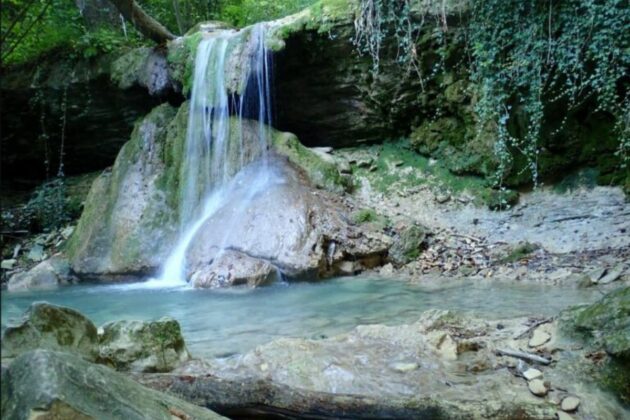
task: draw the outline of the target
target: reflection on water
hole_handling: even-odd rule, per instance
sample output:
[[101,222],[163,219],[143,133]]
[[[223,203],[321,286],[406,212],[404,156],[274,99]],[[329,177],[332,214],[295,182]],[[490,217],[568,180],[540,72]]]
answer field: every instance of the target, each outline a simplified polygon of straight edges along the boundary
[[433,308],[470,311],[480,316],[496,319],[527,315],[554,315],[567,306],[593,301],[598,297],[593,291],[531,285],[517,285],[497,284],[486,286],[466,284],[437,290],[403,282],[363,277],[335,279],[319,283],[282,284],[259,289],[237,288],[218,290],[195,290],[187,288],[155,289],[134,288],[127,285],[85,285],[62,288],[55,291],[20,293],[2,293],[2,325],[18,321],[24,310],[34,301],[45,301],[74,308],[85,314],[98,325],[117,319],[133,319],[148,320],[170,315],[181,323],[190,351],[197,356],[210,357],[244,352],[278,337],[294,337],[319,338],[349,331],[357,325],[379,323],[394,325],[415,321],[423,311]]

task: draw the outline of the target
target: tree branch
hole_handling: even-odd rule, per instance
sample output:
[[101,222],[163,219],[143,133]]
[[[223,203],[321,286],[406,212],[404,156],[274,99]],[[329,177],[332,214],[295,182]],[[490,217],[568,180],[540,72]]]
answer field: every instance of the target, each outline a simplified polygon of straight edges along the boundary
[[130,22],[146,37],[158,43],[163,43],[169,40],[175,39],[175,36],[164,26],[149,15],[133,0],[110,0],[115,6],[124,18]]

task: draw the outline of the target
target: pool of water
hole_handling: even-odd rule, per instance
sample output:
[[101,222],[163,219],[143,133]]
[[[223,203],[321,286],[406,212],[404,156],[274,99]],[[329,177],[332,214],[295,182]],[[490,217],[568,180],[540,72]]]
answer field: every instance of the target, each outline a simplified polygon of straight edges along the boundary
[[169,315],[180,322],[190,351],[196,356],[214,357],[244,352],[279,337],[296,337],[315,338],[347,332],[358,325],[381,323],[392,325],[414,322],[423,311],[434,308],[467,311],[486,318],[495,319],[527,315],[554,315],[567,306],[594,301],[600,296],[592,290],[507,284],[484,285],[465,283],[439,289],[404,282],[365,277],[335,279],[318,283],[280,284],[259,289],[237,288],[218,290],[197,290],[186,288],[165,289],[136,287],[132,285],[89,285],[73,286],[51,291],[16,293],[1,292],[2,325],[12,324],[20,319],[25,309],[34,301],[45,301],[77,309],[99,325],[112,320],[127,319],[149,320]]

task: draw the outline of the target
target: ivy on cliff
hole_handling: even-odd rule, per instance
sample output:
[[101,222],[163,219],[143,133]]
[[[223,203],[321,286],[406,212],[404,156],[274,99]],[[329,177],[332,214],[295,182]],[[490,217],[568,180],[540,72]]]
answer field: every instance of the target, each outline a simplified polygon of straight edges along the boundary
[[[628,72],[630,65],[630,10],[624,0],[541,0],[526,2],[519,0],[470,0],[460,23],[463,27],[463,46],[468,61],[459,64],[476,88],[476,110],[479,135],[490,130],[496,134],[495,149],[499,164],[494,182],[499,186],[512,166],[515,153],[525,157],[525,167],[518,169],[528,172],[535,186],[539,181],[538,159],[546,107],[551,105],[563,108],[565,117],[553,132],[543,134],[554,137],[563,130],[567,115],[589,102],[596,103],[594,111],[613,115],[619,143],[617,154],[623,168],[627,169],[630,157],[630,100],[627,96]],[[426,75],[421,72],[422,52],[415,49],[422,29],[427,32],[426,16],[414,15],[412,0],[360,0],[356,12],[354,42],[359,52],[369,54],[374,64],[373,71],[378,72],[383,47],[386,41],[393,39],[398,47],[396,58],[407,71],[413,68],[424,81],[439,75],[436,71],[444,71],[443,63],[438,63]],[[428,28],[440,42],[446,42],[448,29],[447,5],[454,2],[435,0],[424,2],[425,11],[432,10],[434,26]],[[516,133],[509,127],[518,111],[527,129],[522,133]]]

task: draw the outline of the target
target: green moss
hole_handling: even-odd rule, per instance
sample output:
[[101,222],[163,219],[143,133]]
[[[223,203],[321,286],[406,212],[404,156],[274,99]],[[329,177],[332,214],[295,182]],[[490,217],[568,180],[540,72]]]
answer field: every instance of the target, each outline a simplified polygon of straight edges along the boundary
[[127,89],[133,86],[136,82],[148,57],[151,53],[151,49],[147,47],[140,47],[131,50],[114,61],[111,66],[111,80],[118,85],[119,88],[123,89]]
[[377,221],[378,217],[376,213],[373,209],[362,209],[352,216],[354,222],[359,224],[368,222],[372,222]]
[[192,88],[194,72],[194,64],[197,47],[202,39],[202,32],[197,32],[190,35],[178,38],[173,41],[169,42],[168,47],[167,61],[169,66],[171,77],[176,81],[181,83],[183,96],[187,96]]
[[343,192],[351,187],[349,181],[340,174],[335,164],[324,160],[314,152],[310,150],[301,144],[295,135],[288,133],[274,132],[272,143],[274,148],[277,153],[288,158],[291,163],[302,169],[308,178],[315,186],[334,192]]
[[525,258],[540,248],[538,245],[525,242],[514,247],[506,256],[499,260],[500,263],[513,263]]

